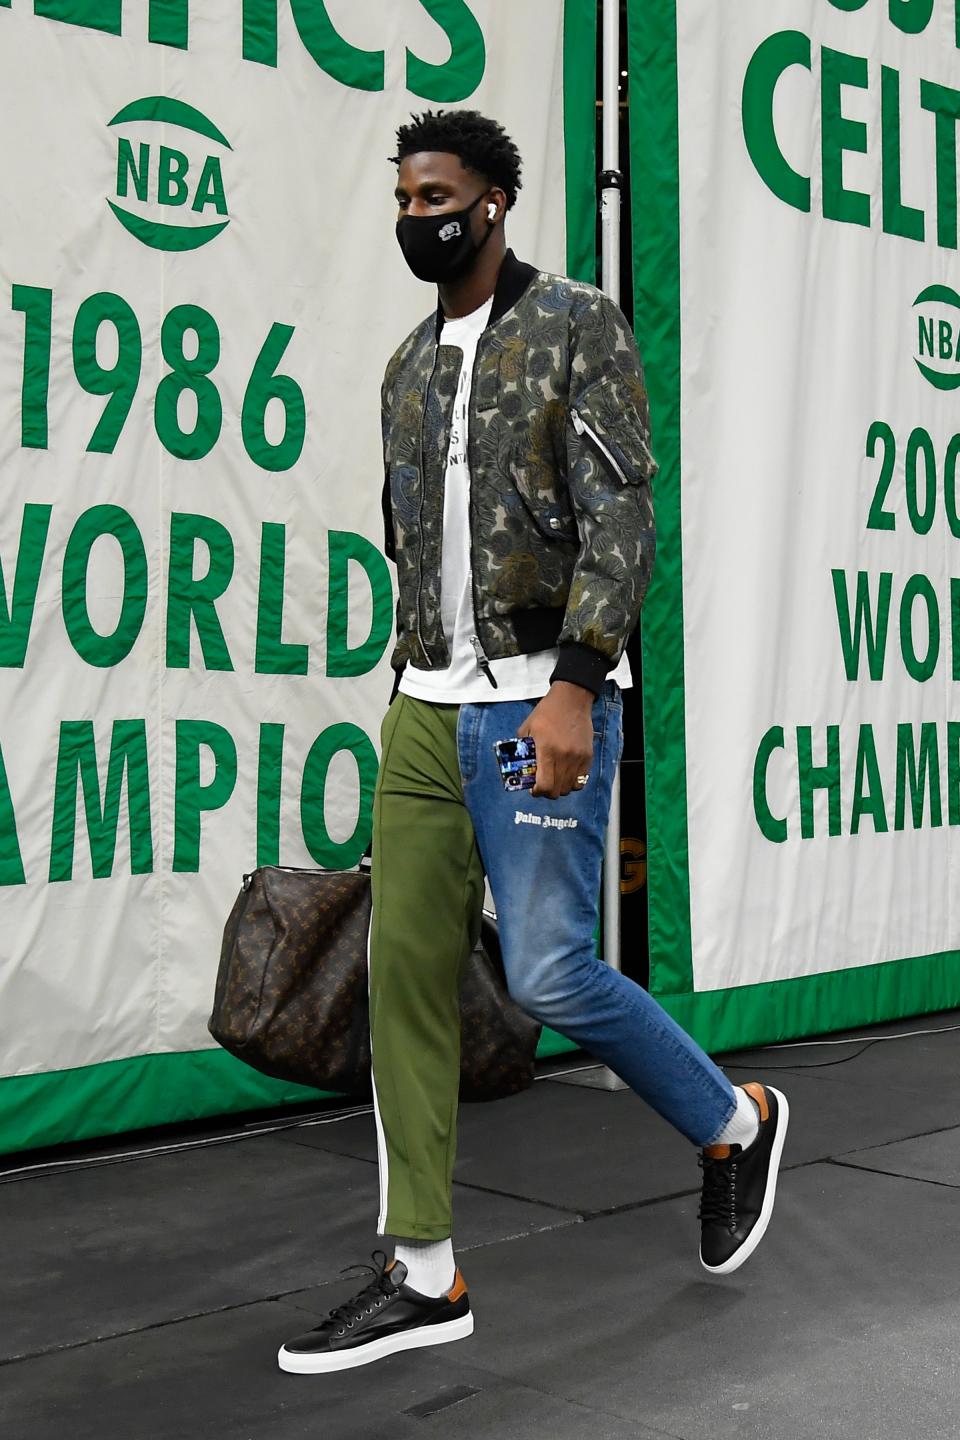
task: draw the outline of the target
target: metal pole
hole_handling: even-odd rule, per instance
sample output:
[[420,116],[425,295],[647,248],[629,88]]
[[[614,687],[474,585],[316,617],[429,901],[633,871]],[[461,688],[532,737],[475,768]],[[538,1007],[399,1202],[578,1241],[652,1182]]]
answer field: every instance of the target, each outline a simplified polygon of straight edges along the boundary
[[620,79],[619,32],[619,0],[603,0],[602,25],[602,145],[600,182],[601,192],[601,287],[618,304],[620,299],[620,201],[622,176],[619,167],[619,83]]
[[[602,25],[602,149],[600,182],[601,202],[601,285],[603,290],[618,304],[620,297],[620,212],[621,174],[619,168],[619,9],[619,0],[603,0]],[[621,828],[619,768],[613,783],[610,811],[605,843],[602,903],[604,960],[613,970],[621,969],[620,886],[620,836]],[[605,1065],[569,1076],[569,1083],[610,1091],[626,1089],[626,1083]]]
[[[620,0],[603,0],[602,23],[602,149],[600,182],[601,192],[601,284],[605,293],[618,303],[620,299],[620,237],[621,173],[619,167],[619,136]],[[619,971],[621,964],[620,901],[620,841],[621,823],[620,800],[620,774],[615,775],[605,847],[603,898],[603,950],[606,963]]]

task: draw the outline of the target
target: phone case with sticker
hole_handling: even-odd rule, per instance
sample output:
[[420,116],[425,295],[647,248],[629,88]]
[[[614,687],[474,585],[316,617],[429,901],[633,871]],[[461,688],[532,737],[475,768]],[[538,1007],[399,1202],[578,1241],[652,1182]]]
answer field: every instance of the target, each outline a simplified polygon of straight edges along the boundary
[[518,791],[531,790],[536,783],[536,747],[532,736],[519,739],[515,738],[502,740],[495,743],[494,748],[504,788],[508,791]]

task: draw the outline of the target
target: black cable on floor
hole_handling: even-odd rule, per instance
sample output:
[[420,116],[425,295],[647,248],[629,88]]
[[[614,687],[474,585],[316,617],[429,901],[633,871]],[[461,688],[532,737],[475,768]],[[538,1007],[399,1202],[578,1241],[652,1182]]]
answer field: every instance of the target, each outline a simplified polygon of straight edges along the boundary
[[[849,1055],[833,1060],[821,1062],[799,1062],[794,1065],[773,1065],[765,1063],[757,1067],[765,1071],[795,1071],[810,1068],[827,1068],[848,1063],[862,1054],[882,1038],[900,1038],[898,1037],[877,1037],[877,1039],[867,1041],[861,1044],[860,1048]],[[730,1068],[746,1068],[738,1065],[731,1065]]]
[[[763,1064],[760,1068],[767,1070],[793,1071],[810,1068],[826,1068],[847,1063],[857,1058],[874,1045],[888,1041],[947,1033],[960,1030],[960,1024],[908,1032],[897,1032],[893,1034],[868,1038],[856,1037],[845,1039],[825,1039],[790,1042],[756,1047],[748,1053],[753,1054],[769,1050],[780,1050],[792,1048],[810,1048],[858,1044],[860,1048],[840,1059],[820,1062],[800,1062],[790,1065],[777,1065]],[[730,1068],[744,1068],[728,1061]]]

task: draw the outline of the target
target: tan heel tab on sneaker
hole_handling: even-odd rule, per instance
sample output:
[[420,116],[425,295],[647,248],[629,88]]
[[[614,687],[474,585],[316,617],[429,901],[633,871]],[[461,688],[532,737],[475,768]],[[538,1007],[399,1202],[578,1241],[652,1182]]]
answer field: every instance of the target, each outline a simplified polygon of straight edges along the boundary
[[457,1269],[453,1286],[447,1295],[447,1299],[452,1303],[458,1301],[463,1295],[467,1293],[467,1285],[459,1269]]
[[765,1123],[770,1117],[769,1105],[764,1087],[760,1082],[749,1082],[741,1087],[757,1104],[760,1114],[760,1120]]
[[731,1154],[731,1146],[728,1144],[718,1144],[716,1145],[704,1147],[704,1154],[712,1159],[721,1160],[728,1159]]

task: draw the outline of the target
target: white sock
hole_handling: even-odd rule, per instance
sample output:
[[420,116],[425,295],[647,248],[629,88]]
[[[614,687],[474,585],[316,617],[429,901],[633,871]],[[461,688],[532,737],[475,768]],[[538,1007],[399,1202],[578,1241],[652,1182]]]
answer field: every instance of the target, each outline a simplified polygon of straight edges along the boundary
[[736,1144],[745,1149],[757,1138],[759,1127],[759,1110],[752,1098],[741,1087],[735,1086],[734,1090],[737,1102],[737,1109],[713,1144]]
[[397,1240],[394,1259],[402,1262],[407,1268],[406,1284],[421,1294],[436,1297],[446,1294],[454,1284],[456,1268],[451,1237],[437,1242],[412,1239]]

